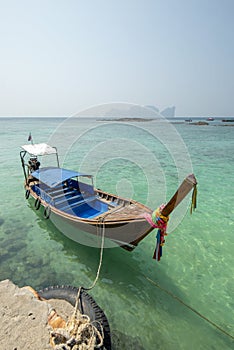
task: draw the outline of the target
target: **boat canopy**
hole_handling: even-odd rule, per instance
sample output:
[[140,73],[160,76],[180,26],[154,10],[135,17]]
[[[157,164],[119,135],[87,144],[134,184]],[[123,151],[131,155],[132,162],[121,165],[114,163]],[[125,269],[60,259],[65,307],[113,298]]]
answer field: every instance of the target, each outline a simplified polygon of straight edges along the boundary
[[53,188],[65,181],[71,178],[76,177],[80,177],[80,176],[92,178],[92,175],[86,174],[85,174],[62,168],[54,167],[45,167],[47,168],[42,168],[35,171],[31,173],[32,176],[52,188]]
[[39,144],[29,144],[21,146],[25,151],[32,155],[36,156],[40,156],[53,154],[57,154],[57,150],[56,148],[49,145],[45,143],[41,143]]

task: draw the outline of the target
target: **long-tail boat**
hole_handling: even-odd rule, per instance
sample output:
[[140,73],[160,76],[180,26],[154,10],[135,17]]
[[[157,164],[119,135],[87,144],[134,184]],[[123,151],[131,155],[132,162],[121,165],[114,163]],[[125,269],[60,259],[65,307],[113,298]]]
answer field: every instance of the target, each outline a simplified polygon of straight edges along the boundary
[[[158,210],[154,211],[146,206],[134,200],[123,198],[119,196],[94,187],[92,175],[62,168],[60,167],[57,149],[45,143],[33,144],[23,145],[20,155],[25,181],[25,197],[34,199],[34,206],[36,210],[42,210],[44,219],[50,219],[61,232],[69,238],[79,243],[91,246],[100,247],[100,239],[103,233],[105,237],[104,247],[112,247],[117,245],[131,251],[155,228],[159,228],[159,247],[163,244],[166,227],[169,215],[175,208],[191,190],[196,188],[197,181],[193,174],[186,177],[174,195],[165,206],[161,206]],[[56,166],[45,167],[41,167],[38,157],[52,154],[56,156]],[[160,258],[160,248],[156,253],[156,258]],[[193,202],[195,207],[195,195],[193,195]]]

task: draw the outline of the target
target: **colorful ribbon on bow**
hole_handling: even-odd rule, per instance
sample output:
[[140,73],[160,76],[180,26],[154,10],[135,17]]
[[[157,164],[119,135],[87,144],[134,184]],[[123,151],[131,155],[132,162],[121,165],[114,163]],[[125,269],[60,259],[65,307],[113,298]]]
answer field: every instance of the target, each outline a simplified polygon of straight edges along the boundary
[[153,259],[160,261],[160,259],[162,255],[162,246],[163,246],[165,242],[165,238],[163,237],[167,235],[166,231],[168,220],[169,220],[169,216],[167,217],[162,215],[161,213],[162,209],[166,206],[163,204],[153,212],[152,215],[148,214],[148,213],[144,215],[144,216],[151,226],[158,229],[156,236],[156,245],[155,250],[153,255]]

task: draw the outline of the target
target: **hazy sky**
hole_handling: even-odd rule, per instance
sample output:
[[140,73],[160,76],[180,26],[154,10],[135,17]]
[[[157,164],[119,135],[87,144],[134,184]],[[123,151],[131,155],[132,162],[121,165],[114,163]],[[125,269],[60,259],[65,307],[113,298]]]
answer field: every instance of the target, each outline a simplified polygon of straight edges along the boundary
[[161,110],[166,107],[176,105],[176,115],[216,115],[223,116],[234,115],[234,0],[36,0],[0,0],[0,115],[69,115],[92,105],[110,102],[129,102],[144,105],[155,105]]

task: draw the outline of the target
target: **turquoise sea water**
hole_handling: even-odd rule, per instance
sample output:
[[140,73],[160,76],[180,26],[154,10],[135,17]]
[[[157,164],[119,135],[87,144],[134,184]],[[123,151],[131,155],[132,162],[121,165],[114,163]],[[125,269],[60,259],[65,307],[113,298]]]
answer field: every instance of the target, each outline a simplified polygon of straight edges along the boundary
[[234,162],[234,127],[220,122],[213,122],[204,126],[182,124],[159,123],[155,121],[138,123],[108,122],[85,119],[72,120],[68,123],[59,118],[0,118],[1,149],[0,158],[1,197],[0,206],[0,279],[10,279],[19,286],[30,285],[37,289],[56,284],[64,284],[90,286],[95,278],[99,260],[99,249],[77,244],[64,237],[52,223],[43,219],[24,198],[23,177],[19,155],[21,145],[27,143],[28,133],[32,132],[34,142],[49,142],[58,147],[64,167],[94,173],[96,187],[137,199],[155,209],[174,193],[182,177],[193,169],[198,181],[198,208],[191,217],[188,207],[188,201],[174,212],[170,219],[169,232],[161,261],[157,262],[152,259],[155,243],[155,231],[146,237],[132,253],[119,248],[105,249],[102,267],[98,283],[90,293],[104,310],[110,323],[114,349],[159,349],[163,350],[186,349],[234,349],[233,339],[214,327],[183,304],[187,304],[233,336],[234,312],[234,210],[233,203],[234,195],[233,184]]

